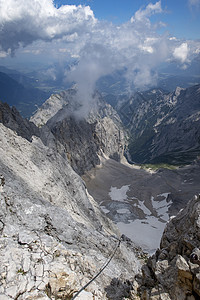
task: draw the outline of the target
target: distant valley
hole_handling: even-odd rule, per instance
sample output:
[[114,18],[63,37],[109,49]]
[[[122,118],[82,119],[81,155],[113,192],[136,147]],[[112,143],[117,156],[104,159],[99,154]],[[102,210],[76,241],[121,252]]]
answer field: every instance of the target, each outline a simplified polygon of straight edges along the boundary
[[44,100],[48,98],[50,94],[36,88],[32,85],[31,80],[24,76],[22,80],[21,74],[7,75],[6,73],[0,72],[0,101],[5,102],[12,106],[16,107],[24,117],[30,117],[33,112],[42,104]]
[[[182,214],[189,214],[188,202],[194,195],[199,193],[200,164],[195,155],[199,155],[199,143],[195,135],[198,123],[199,99],[199,86],[186,89],[177,88],[174,92],[166,93],[159,89],[155,89],[145,92],[137,92],[131,97],[121,97],[115,109],[105,101],[100,93],[95,92],[87,114],[83,104],[77,96],[77,87],[50,96],[35,112],[30,121],[20,115],[16,108],[0,101],[0,160],[1,164],[0,185],[0,199],[2,209],[0,213],[1,254],[0,261],[3,268],[1,272],[2,284],[0,288],[0,297],[25,300],[29,297],[46,297],[43,299],[71,298],[83,284],[91,279],[113,251],[117,249],[115,256],[107,269],[84,293],[85,297],[92,300],[94,294],[97,300],[108,299],[116,300],[126,296],[130,299],[139,299],[139,285],[152,289],[151,282],[147,284],[149,271],[141,273],[141,268],[151,268],[145,264],[148,254],[156,252],[163,256],[176,255],[173,251],[174,243],[169,240],[174,229],[172,222],[181,227],[178,217],[168,220],[186,206]],[[158,133],[153,129],[162,130],[162,126],[167,130],[169,125],[177,124],[181,134],[187,125],[191,125],[190,137],[194,144],[189,145],[186,139],[180,139],[180,147],[187,148],[186,152],[188,165],[183,167],[168,165],[169,169],[147,165],[130,165],[125,158],[124,153],[128,157],[128,149],[134,158],[131,148],[135,137],[139,138],[143,132],[148,139],[148,119],[151,132]],[[145,147],[132,148],[143,152],[146,160],[149,149],[147,142]],[[183,229],[179,234],[182,248],[186,240]],[[180,117],[186,119],[186,125],[175,116],[176,110],[180,110]],[[192,247],[188,241],[187,252],[190,256]],[[193,198],[192,209],[195,213],[196,198]],[[170,246],[159,250],[161,238],[162,244]],[[168,225],[167,237],[161,234]],[[189,224],[192,235],[196,227]],[[164,149],[174,145],[164,143]],[[183,251],[177,250],[182,259]],[[170,129],[168,138],[174,134]],[[139,274],[140,282],[134,280]],[[159,268],[160,259],[155,265]],[[170,261],[172,269],[176,267]],[[196,238],[191,241],[196,244]],[[170,293],[169,286],[166,291]]]

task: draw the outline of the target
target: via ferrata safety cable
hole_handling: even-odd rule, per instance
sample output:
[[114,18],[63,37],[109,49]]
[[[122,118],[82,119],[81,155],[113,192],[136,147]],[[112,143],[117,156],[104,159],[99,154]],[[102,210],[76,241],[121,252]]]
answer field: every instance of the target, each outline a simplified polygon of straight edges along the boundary
[[117,250],[119,247],[122,240],[122,238],[120,238],[119,240],[118,238],[118,243],[109,259],[107,261],[100,269],[98,273],[84,286],[74,295],[76,296],[72,296],[74,297],[70,299],[72,300],[76,299],[77,296],[92,283],[104,270],[108,265],[114,256],[117,251]]

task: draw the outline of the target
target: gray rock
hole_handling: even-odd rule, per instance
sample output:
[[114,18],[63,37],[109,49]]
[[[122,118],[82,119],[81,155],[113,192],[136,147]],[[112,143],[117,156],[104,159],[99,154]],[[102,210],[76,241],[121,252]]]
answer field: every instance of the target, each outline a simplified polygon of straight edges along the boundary
[[[179,214],[168,223],[162,237],[160,253],[158,256],[154,255],[148,264],[149,265],[144,267],[150,269],[143,273],[143,285],[148,286],[149,294],[152,292],[152,285],[159,283],[164,291],[170,295],[170,299],[174,300],[191,299],[197,299],[200,295],[200,272],[199,265],[195,263],[199,262],[198,258],[200,246],[199,233],[200,228],[199,224],[200,204],[200,196],[195,196]],[[148,284],[149,274],[151,274],[154,281],[154,283]],[[165,260],[160,260],[164,257],[165,255]],[[143,299],[148,299],[146,295]],[[154,263],[150,263],[153,259]]]
[[39,136],[40,134],[39,130],[35,124],[31,122],[30,122],[26,119],[22,118],[22,117],[15,107],[10,108],[9,105],[0,101],[0,123],[4,124],[7,127],[15,131],[19,135],[30,141],[32,140],[32,135]]
[[144,92],[136,92],[128,101],[126,100],[119,105],[118,104],[117,110],[125,126],[130,130],[131,138],[129,148],[132,160],[139,163],[160,162],[180,164],[185,163],[190,163],[200,154],[200,144],[199,142],[200,128],[199,109],[200,111],[199,96],[200,86],[199,84],[192,87],[185,89],[177,87],[175,91],[170,93],[164,91],[160,89],[155,89]]
[[81,107],[76,98],[76,89],[71,89],[56,95],[52,95],[35,114],[31,119],[36,125],[41,127],[41,137],[45,144],[52,147],[52,136],[47,138],[46,128],[48,127],[55,138],[59,148],[61,143],[64,147],[63,149],[72,167],[77,173],[81,175],[95,166],[100,163],[99,155],[100,156],[104,155],[119,161],[123,158],[126,141],[126,135],[121,121],[116,111],[108,104],[104,102],[100,94],[96,93],[93,97],[93,102],[89,114],[87,115],[80,113]]
[[[72,169],[65,156],[61,155],[59,151],[55,151],[56,147],[55,140],[51,140],[52,148],[45,146],[39,138],[34,136],[31,143],[0,123],[0,144],[1,184],[0,203],[1,208],[0,219],[2,224],[0,234],[0,279],[1,283],[0,290],[0,299],[56,299],[70,297],[94,276],[112,253],[118,242],[113,236],[117,237],[119,234],[113,223],[105,217],[94,200],[88,193],[82,180]],[[132,244],[124,241],[102,276],[96,279],[94,284],[87,288],[87,296],[92,294],[97,300],[106,299],[105,289],[114,276],[126,280],[135,275],[140,268],[140,264],[133,252]]]

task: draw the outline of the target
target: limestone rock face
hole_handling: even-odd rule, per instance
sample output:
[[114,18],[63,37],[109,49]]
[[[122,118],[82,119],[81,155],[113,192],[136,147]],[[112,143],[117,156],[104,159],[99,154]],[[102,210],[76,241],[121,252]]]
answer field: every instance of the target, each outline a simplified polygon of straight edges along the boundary
[[[55,151],[57,145],[52,146],[55,140],[51,140],[52,147],[45,146],[39,137],[33,136],[31,142],[15,133],[0,123],[0,163],[1,167],[0,186],[0,290],[0,300],[17,299],[21,300],[28,299],[68,299],[94,276],[112,253],[118,242],[117,238],[119,234],[116,228],[102,213],[93,199],[88,193],[82,180],[72,169],[60,144],[60,151]],[[83,299],[106,299],[106,288],[115,276],[121,281],[132,279],[141,266],[133,252],[133,244],[124,241],[118,249],[113,259],[102,275],[93,282],[83,294]]]
[[47,121],[47,125],[58,142],[63,145],[66,154],[70,164],[77,173],[81,175],[87,170],[89,170],[96,165],[100,163],[100,160],[97,153],[101,150],[98,143],[98,139],[95,133],[95,128],[94,124],[90,124],[84,119],[78,121],[72,116],[64,118],[61,122],[50,125]]
[[7,127],[13,130],[19,135],[25,138],[30,141],[31,141],[32,134],[33,135],[38,136],[40,135],[39,130],[35,124],[31,122],[30,122],[26,119],[22,118],[22,117],[16,109],[15,107],[9,108],[11,107],[7,104],[0,101],[0,123],[4,124]]
[[63,145],[68,157],[70,163],[73,168],[78,174],[82,175],[85,171],[89,170],[100,162],[99,156],[104,155],[119,161],[123,158],[125,145],[126,145],[126,134],[122,125],[122,123],[116,111],[108,104],[104,102],[100,94],[96,93],[93,97],[93,100],[88,114],[85,114],[82,110],[83,107],[76,98],[76,90],[72,89],[57,95],[52,95],[35,114],[31,119],[37,126],[44,127],[45,124],[57,140]]
[[186,163],[190,163],[199,155],[200,151],[199,134],[200,136],[200,104],[199,100],[200,96],[200,86],[199,84],[186,89],[177,87],[175,91],[170,93],[164,91],[160,89],[155,89],[148,91],[138,92],[127,101],[119,103],[116,109],[120,116],[125,126],[130,130],[131,138],[129,148],[131,155],[133,161],[144,163],[149,162]]
[[200,196],[195,196],[182,211],[167,224],[161,241],[160,248],[148,261],[147,265],[143,266],[143,282],[141,291],[142,299],[170,299],[174,300],[193,299],[199,299],[200,295],[200,234],[200,223],[199,219],[200,211]]
[[69,90],[61,92],[60,94],[52,94],[49,99],[46,100],[43,104],[30,119],[32,121],[39,127],[40,127],[47,123],[48,120],[55,116],[57,112],[61,109],[66,106],[68,106],[69,111],[73,112],[76,106],[75,102],[73,101],[76,91],[73,89],[69,89]]

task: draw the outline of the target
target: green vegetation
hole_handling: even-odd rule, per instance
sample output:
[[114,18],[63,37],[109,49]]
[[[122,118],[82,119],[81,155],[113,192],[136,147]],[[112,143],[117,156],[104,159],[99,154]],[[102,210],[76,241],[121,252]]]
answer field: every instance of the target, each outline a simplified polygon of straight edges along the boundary
[[165,163],[160,163],[158,164],[140,164],[140,167],[143,169],[150,169],[154,171],[157,171],[159,169],[164,168],[162,169],[167,169],[174,170],[178,168],[180,166],[174,165],[173,165]]
[[19,274],[25,275],[27,273],[21,268],[16,272]]

